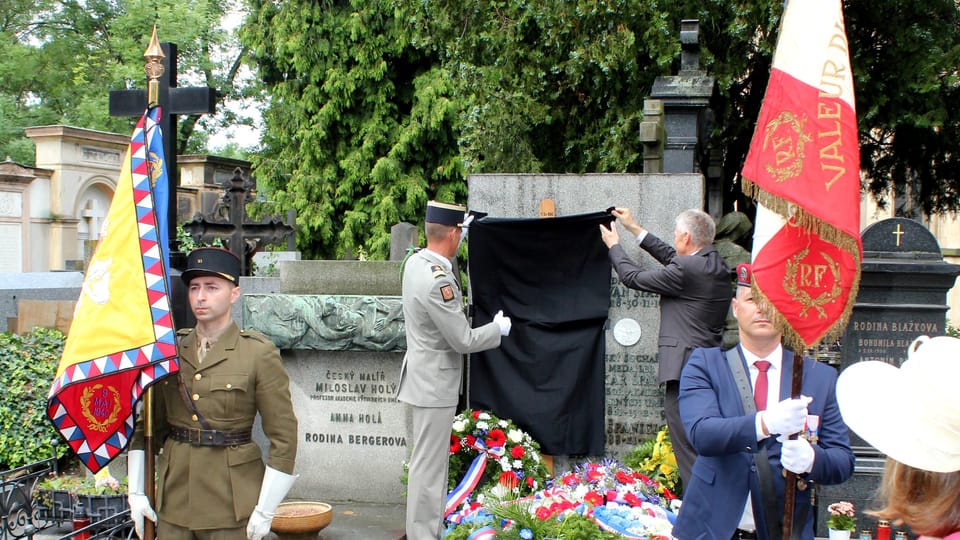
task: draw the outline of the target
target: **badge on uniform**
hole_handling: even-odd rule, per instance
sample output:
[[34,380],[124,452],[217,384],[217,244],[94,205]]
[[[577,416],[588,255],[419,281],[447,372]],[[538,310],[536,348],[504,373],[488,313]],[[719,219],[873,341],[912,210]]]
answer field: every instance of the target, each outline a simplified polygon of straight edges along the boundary
[[432,265],[431,268],[434,278],[446,277],[446,273],[443,267],[439,265]]
[[443,300],[446,302],[454,299],[455,297],[454,291],[452,285],[448,284],[441,287],[440,290]]

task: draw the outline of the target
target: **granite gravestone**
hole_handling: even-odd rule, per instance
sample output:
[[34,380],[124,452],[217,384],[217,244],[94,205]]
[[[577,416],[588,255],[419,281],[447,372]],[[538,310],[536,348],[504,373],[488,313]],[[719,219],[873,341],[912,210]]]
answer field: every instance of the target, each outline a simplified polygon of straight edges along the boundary
[[[860,287],[851,317],[841,340],[840,370],[859,361],[882,361],[898,366],[905,360],[907,347],[919,335],[938,336],[946,333],[946,295],[960,273],[960,266],[945,262],[935,237],[918,222],[904,218],[893,218],[877,222],[861,232],[864,254]],[[826,532],[827,505],[842,500],[853,502],[858,511],[858,528],[875,530],[876,520],[862,512],[877,505],[875,497],[886,458],[851,431],[850,438],[857,460],[854,476],[842,485],[820,487],[817,532]]]
[[[539,218],[541,200],[552,199],[557,216],[596,212],[615,206],[629,207],[638,223],[668,242],[672,241],[676,215],[686,208],[701,208],[705,194],[703,177],[698,174],[649,174],[533,175],[480,174],[469,176],[469,209],[488,213],[491,217],[522,218]],[[654,436],[664,423],[662,394],[657,377],[657,347],[659,328],[659,295],[628,289],[618,279],[615,272],[611,272],[610,299],[605,356],[606,378],[605,415],[606,455],[622,457],[640,443]],[[620,227],[621,242],[628,254],[646,268],[655,268],[661,265],[640,249],[632,236]],[[561,456],[555,466],[562,471],[568,463]]]
[[[406,341],[400,299],[399,262],[371,261],[280,261],[280,278],[242,278],[242,327],[255,329],[268,335],[281,350],[284,365],[290,377],[292,401],[299,421],[299,444],[295,473],[300,475],[287,498],[297,500],[354,501],[397,504],[403,501],[402,464],[408,457],[411,424],[406,407],[395,399]],[[254,434],[261,446],[266,442],[261,433]]]

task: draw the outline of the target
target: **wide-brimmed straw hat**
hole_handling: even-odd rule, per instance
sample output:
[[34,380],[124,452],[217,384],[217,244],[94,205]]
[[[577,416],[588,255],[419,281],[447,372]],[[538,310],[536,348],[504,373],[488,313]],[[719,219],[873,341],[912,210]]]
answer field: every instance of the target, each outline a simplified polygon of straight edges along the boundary
[[837,398],[844,421],[859,436],[892,459],[915,468],[935,472],[951,472],[960,470],[960,394],[960,339],[945,336],[932,338],[920,336],[909,346],[906,359],[899,368],[885,362],[875,361],[858,362],[844,369],[837,382]]

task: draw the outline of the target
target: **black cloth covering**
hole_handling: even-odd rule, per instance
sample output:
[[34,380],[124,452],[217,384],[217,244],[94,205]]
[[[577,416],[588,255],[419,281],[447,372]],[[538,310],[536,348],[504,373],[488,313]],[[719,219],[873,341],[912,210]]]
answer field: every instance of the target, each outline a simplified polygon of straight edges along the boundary
[[490,322],[499,309],[512,319],[512,329],[499,348],[471,354],[469,377],[469,407],[489,410],[499,417],[511,419],[540,443],[542,452],[551,455],[604,455],[605,413],[605,322],[608,316],[611,278],[611,268],[598,226],[614,219],[607,211],[563,217],[536,219],[482,218],[470,225],[468,266],[475,327]]

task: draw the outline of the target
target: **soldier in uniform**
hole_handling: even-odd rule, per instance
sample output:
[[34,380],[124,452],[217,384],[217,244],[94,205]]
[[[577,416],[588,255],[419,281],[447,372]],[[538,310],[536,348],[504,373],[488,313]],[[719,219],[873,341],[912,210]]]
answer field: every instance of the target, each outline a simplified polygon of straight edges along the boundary
[[[282,366],[279,351],[262,333],[241,329],[231,320],[231,306],[240,296],[239,282],[240,260],[230,252],[219,248],[199,248],[189,253],[187,267],[181,276],[187,287],[190,307],[197,321],[195,328],[179,330],[180,372],[157,382],[154,393],[155,436],[163,444],[158,458],[156,488],[156,513],[144,492],[144,460],[142,421],[138,423],[128,454],[129,504],[138,535],[142,538],[144,517],[157,523],[157,537],[166,540],[260,540],[269,532],[273,514],[293,483],[298,426],[291,402],[288,375]],[[252,441],[251,430],[258,411],[270,446],[266,467],[259,446]]]
[[447,490],[449,438],[458,398],[462,372],[461,355],[498,347],[502,337],[509,334],[511,321],[499,311],[491,323],[473,329],[464,312],[461,291],[452,274],[452,261],[465,234],[469,219],[464,207],[429,201],[427,207],[425,225],[427,247],[410,256],[403,271],[402,298],[407,348],[402,368],[398,400],[409,404],[412,411],[413,441],[408,476],[406,516],[406,532],[408,540],[437,540],[442,529],[443,508]]

